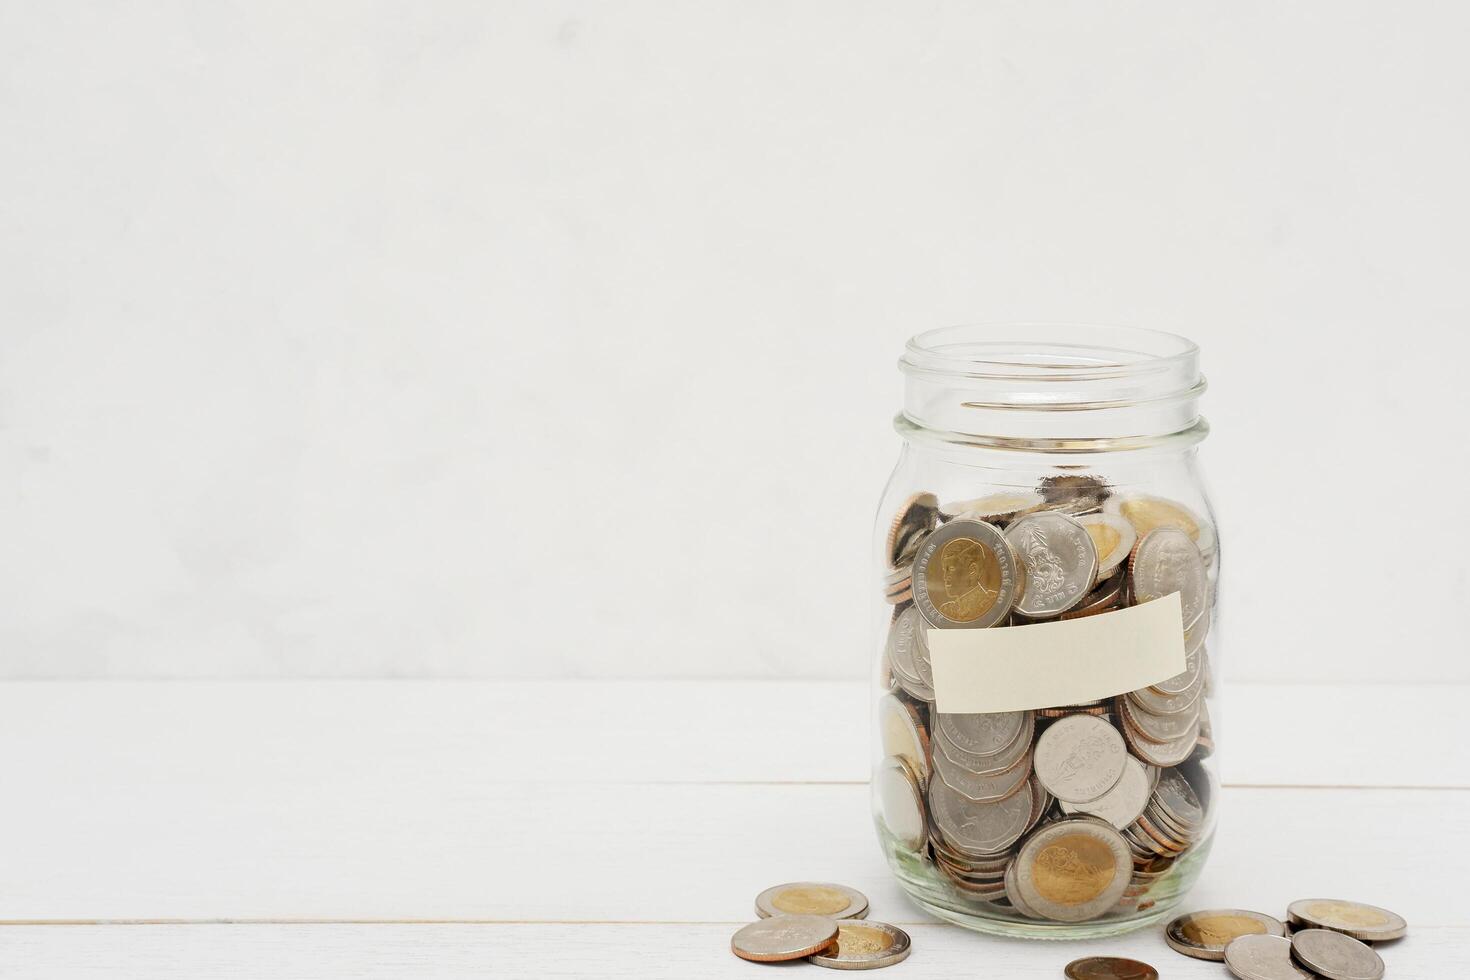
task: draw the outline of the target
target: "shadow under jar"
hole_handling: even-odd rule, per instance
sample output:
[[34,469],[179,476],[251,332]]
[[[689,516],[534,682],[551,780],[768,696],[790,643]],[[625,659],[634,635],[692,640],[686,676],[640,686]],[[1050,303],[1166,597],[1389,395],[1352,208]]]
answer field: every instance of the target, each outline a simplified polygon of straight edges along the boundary
[[1204,388],[1195,344],[1175,335],[1128,328],[1022,324],[950,328],[917,335],[899,364],[906,377],[905,405],[894,422],[905,443],[879,507],[873,793],[874,820],[891,869],[913,900],[938,917],[983,932],[1033,938],[1083,938],[1120,933],[1162,920],[1198,877],[1210,848],[1219,796],[1216,763],[1219,538],[1195,457],[1208,428],[1196,407]]

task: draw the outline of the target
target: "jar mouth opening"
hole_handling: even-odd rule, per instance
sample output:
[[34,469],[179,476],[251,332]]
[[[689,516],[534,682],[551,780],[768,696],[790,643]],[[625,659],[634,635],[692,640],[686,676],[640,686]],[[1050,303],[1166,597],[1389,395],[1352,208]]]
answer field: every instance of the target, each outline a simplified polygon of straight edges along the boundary
[[926,331],[910,338],[899,366],[906,375],[928,375],[958,380],[1040,383],[1132,380],[1189,369],[1198,356],[1198,347],[1187,338],[1162,331],[1140,328],[1066,323],[1018,322],[959,325]]

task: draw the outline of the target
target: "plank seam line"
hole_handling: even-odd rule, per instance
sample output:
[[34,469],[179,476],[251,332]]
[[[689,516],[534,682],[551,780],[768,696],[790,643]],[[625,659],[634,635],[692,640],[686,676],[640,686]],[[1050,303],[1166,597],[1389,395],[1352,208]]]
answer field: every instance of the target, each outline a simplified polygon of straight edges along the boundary
[[[0,919],[0,928],[59,927],[212,926],[428,926],[455,925],[532,926],[740,926],[751,920],[633,920],[527,919],[430,918],[422,919],[360,918],[225,918],[218,919],[148,918],[114,919]],[[962,927],[941,922],[887,918],[883,921],[905,927],[933,927],[958,930]],[[1412,930],[1463,930],[1465,925],[1425,924],[1416,923]]]

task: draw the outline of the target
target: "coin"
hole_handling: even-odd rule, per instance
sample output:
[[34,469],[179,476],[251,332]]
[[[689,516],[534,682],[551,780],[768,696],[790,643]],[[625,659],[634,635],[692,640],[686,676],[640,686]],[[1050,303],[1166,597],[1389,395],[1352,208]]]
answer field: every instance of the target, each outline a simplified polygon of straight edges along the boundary
[[1044,500],[1040,494],[1028,492],[1003,492],[941,505],[939,509],[940,516],[947,520],[964,518],[994,523],[1004,523],[1043,504]]
[[925,539],[915,560],[913,575],[914,600],[924,618],[931,626],[942,628],[972,628],[989,627],[1003,620],[1010,611],[1021,583],[1019,567],[1015,556],[999,530],[991,524],[965,519],[956,519],[946,524]]
[[838,921],[827,917],[812,915],[780,915],[750,923],[737,931],[731,939],[731,950],[737,957],[758,962],[780,962],[804,958],[832,946],[839,933]]
[[839,929],[836,946],[808,957],[808,961],[822,967],[847,970],[877,969],[895,964],[907,958],[911,949],[910,937],[901,929],[885,923],[844,921],[838,924]]
[[1098,577],[1102,578],[1115,570],[1126,560],[1137,540],[1137,532],[1129,522],[1119,515],[1104,513],[1079,516],[1076,521],[1087,531],[1093,542],[1098,558]]
[[1172,949],[1187,956],[1204,960],[1223,961],[1228,944],[1238,936],[1258,934],[1281,937],[1285,934],[1284,924],[1273,917],[1252,911],[1235,909],[1216,909],[1186,913],[1170,921],[1165,928],[1165,940]]
[[978,756],[990,756],[1003,751],[1014,743],[1026,727],[1028,712],[1017,711],[996,713],[936,713],[936,727],[952,743],[966,752]]
[[917,549],[921,536],[933,530],[937,521],[938,501],[934,494],[921,492],[911,495],[898,510],[890,525],[885,541],[885,550],[891,567],[896,567],[904,563],[904,559]]
[[1315,928],[1296,930],[1290,940],[1291,951],[1297,962],[1327,980],[1381,980],[1385,972],[1384,962],[1377,952],[1362,942],[1337,931]]
[[928,778],[927,735],[919,723],[914,711],[898,696],[890,694],[881,699],[878,705],[880,739],[885,755],[901,757],[912,769],[921,781]]
[[1154,967],[1137,960],[1115,957],[1087,957],[1070,962],[1064,969],[1065,976],[1070,980],[1158,980],[1160,974]]
[[1407,923],[1402,917],[1386,909],[1353,901],[1322,899],[1309,899],[1292,902],[1288,909],[1288,918],[1292,924],[1302,927],[1335,930],[1362,941],[1377,942],[1400,938],[1407,933]]
[[1107,499],[1110,493],[1109,485],[1100,477],[1090,474],[1078,474],[1068,473],[1043,477],[1039,482],[1038,491],[1047,503],[1074,503],[1080,500],[1089,506],[1097,506]]
[[1149,774],[1144,765],[1132,756],[1126,756],[1123,772],[1115,786],[1094,800],[1081,803],[1072,803],[1063,801],[1059,804],[1063,813],[1086,813],[1105,820],[1120,830],[1132,823],[1140,816],[1149,800],[1151,790]]
[[1078,922],[1096,917],[1116,906],[1131,879],[1132,857],[1128,845],[1116,829],[1100,820],[1085,816],[1072,816],[1044,825],[1029,836],[1017,855],[1017,885],[1026,905],[1044,917],[1055,921]]
[[1046,789],[1061,802],[1082,803],[1097,799],[1116,785],[1122,775],[1127,753],[1122,736],[1106,720],[1083,714],[1064,717],[1052,723],[1036,742],[1033,763],[1039,779]]
[[1214,535],[1209,523],[1178,502],[1157,497],[1137,494],[1123,497],[1113,496],[1104,505],[1104,512],[1120,515],[1132,524],[1139,538],[1158,528],[1171,527],[1183,530],[1204,554],[1213,551]]
[[1025,586],[1015,605],[1016,611],[1031,617],[1056,616],[1076,605],[1091,589],[1097,572],[1098,557],[1090,535],[1075,519],[1060,513],[1047,511],[1020,517],[1007,528],[1004,536],[1026,569]]
[[1180,593],[1181,621],[1186,630],[1204,614],[1209,594],[1209,588],[1205,565],[1198,549],[1185,532],[1176,528],[1164,527],[1153,530],[1142,536],[1136,545],[1130,561],[1134,601],[1139,604],[1163,597],[1175,592]]
[[951,788],[973,802],[994,802],[1008,797],[1019,790],[1020,786],[1031,774],[1030,756],[1025,754],[1007,770],[994,774],[983,775],[972,771],[950,758],[943,749],[942,743],[935,743],[938,747],[933,755],[933,772]]
[[941,780],[930,781],[928,796],[929,807],[934,824],[950,847],[968,854],[986,855],[1004,851],[1017,841],[1025,831],[1032,810],[1033,802],[1029,781],[1023,782],[1020,789],[1005,799],[987,803],[973,803]]
[[888,757],[880,763],[873,777],[874,791],[877,798],[879,815],[885,828],[899,845],[913,852],[922,849],[926,838],[927,826],[923,796],[919,788],[919,783],[911,767],[902,758]]
[[1317,980],[1313,975],[1297,966],[1291,958],[1291,941],[1279,936],[1263,934],[1250,934],[1233,939],[1225,948],[1224,961],[1231,973],[1240,980]]
[[868,909],[868,900],[862,893],[839,884],[815,882],[793,882],[768,888],[758,895],[755,902],[757,915],[762,918],[785,914],[819,915],[837,919],[860,919],[866,916]]

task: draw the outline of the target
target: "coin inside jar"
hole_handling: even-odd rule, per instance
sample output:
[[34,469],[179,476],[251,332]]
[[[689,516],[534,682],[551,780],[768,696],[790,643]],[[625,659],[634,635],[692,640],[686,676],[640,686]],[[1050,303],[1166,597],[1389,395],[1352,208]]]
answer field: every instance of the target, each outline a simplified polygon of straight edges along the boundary
[[1209,599],[1209,583],[1203,559],[1198,548],[1185,532],[1171,527],[1161,527],[1141,536],[1130,559],[1134,602],[1143,603],[1179,592],[1182,626],[1187,629],[1204,615]]
[[911,708],[897,696],[891,694],[884,697],[878,706],[880,739],[886,755],[902,758],[909,765],[920,780],[927,779],[928,767],[927,737]]
[[1309,899],[1292,902],[1288,909],[1288,919],[1296,926],[1334,930],[1363,941],[1378,942],[1400,938],[1407,933],[1407,923],[1402,917],[1386,909],[1351,901],[1328,899]]
[[1273,917],[1252,911],[1235,909],[1217,909],[1186,913],[1170,921],[1165,928],[1165,941],[1175,951],[1194,958],[1216,961],[1224,961],[1226,947],[1235,939],[1245,935],[1268,935],[1281,937],[1285,935],[1285,925]]
[[907,763],[898,757],[888,757],[880,764],[873,777],[874,789],[878,804],[879,816],[889,833],[900,846],[910,851],[917,851],[923,847],[928,832],[924,802],[917,778]]
[[1070,962],[1064,969],[1065,976],[1070,980],[1158,980],[1159,974],[1155,968],[1143,962],[1131,959],[1115,957],[1087,957]]
[[1030,617],[1047,617],[1059,615],[1076,605],[1091,589],[1097,573],[1098,555],[1089,532],[1074,519],[1060,512],[1046,511],[1020,517],[1006,529],[1005,538],[1026,570],[1025,585],[1015,604],[1016,611]]
[[755,921],[738,930],[731,938],[731,950],[737,957],[758,962],[780,962],[804,958],[832,946],[839,933],[838,920],[816,915],[781,915]]
[[991,524],[967,519],[955,519],[929,535],[920,547],[913,568],[914,601],[926,621],[936,628],[980,628],[992,626],[1004,619],[1014,603],[1021,583],[1019,567],[1014,554],[999,530]]
[[1252,934],[1236,938],[1226,946],[1224,961],[1231,973],[1240,980],[1316,980],[1313,974],[1296,965],[1291,956],[1291,941],[1283,937],[1261,934]]
[[1027,839],[1017,855],[1017,885],[1027,907],[1048,919],[1066,922],[1079,922],[1094,918],[1116,905],[1129,885],[1133,863],[1128,844],[1114,827],[1092,817],[1075,816],[1044,825]]
[[1076,714],[1059,719],[1052,723],[1036,742],[1033,764],[1038,777],[1047,790],[1061,802],[1084,803],[1095,800],[1114,787],[1122,776],[1127,752],[1122,737],[1113,726],[1101,718],[1085,714]]
[[885,923],[844,921],[839,923],[837,942],[833,947],[808,957],[808,961],[819,966],[836,969],[853,970],[877,969],[895,964],[907,958],[911,949],[910,936],[901,929]]
[[820,915],[836,919],[860,919],[866,916],[868,909],[868,900],[862,893],[839,884],[816,882],[795,882],[770,887],[756,897],[756,913],[763,918],[786,914]]
[[890,566],[895,568],[901,565],[917,548],[924,535],[932,531],[937,521],[938,501],[933,494],[924,492],[911,495],[901,507],[891,523],[885,543]]
[[1142,814],[1151,794],[1151,781],[1148,771],[1143,764],[1131,756],[1126,756],[1124,762],[1124,770],[1116,785],[1095,800],[1079,803],[1062,801],[1059,805],[1063,813],[1081,813],[1093,815],[1107,821],[1120,830],[1128,826]]
[[1378,953],[1362,942],[1342,933],[1325,929],[1311,928],[1294,932],[1290,940],[1292,956],[1302,965],[1327,980],[1381,980],[1385,973],[1385,965]]
[[1118,515],[1106,513],[1096,513],[1079,516],[1076,520],[1086,531],[1092,540],[1098,557],[1098,578],[1101,579],[1109,575],[1123,563],[1131,552],[1137,540],[1137,532],[1126,519]]

